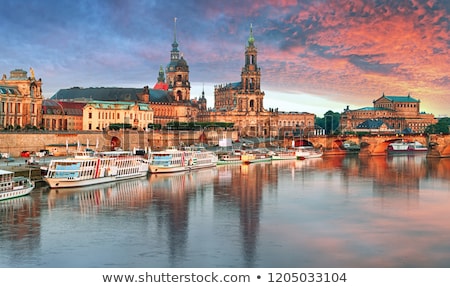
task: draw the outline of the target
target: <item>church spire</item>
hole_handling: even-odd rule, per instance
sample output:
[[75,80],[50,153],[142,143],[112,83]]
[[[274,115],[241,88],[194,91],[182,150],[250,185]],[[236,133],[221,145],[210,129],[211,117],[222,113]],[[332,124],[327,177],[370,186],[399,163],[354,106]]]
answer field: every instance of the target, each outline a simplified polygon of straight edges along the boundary
[[250,46],[254,46],[254,44],[255,38],[254,40],[253,34],[252,23],[250,26],[250,34],[248,40],[248,45]]
[[176,37],[176,23],[177,19],[175,16],[174,21],[174,40],[172,44],[171,57],[171,61],[176,61],[180,59],[179,51],[178,49],[178,45]]
[[157,80],[159,83],[163,83],[165,82],[165,78],[164,71],[162,65],[160,65],[159,73],[158,76]]
[[175,16],[174,21],[174,44],[177,43],[176,38],[176,22],[177,18]]

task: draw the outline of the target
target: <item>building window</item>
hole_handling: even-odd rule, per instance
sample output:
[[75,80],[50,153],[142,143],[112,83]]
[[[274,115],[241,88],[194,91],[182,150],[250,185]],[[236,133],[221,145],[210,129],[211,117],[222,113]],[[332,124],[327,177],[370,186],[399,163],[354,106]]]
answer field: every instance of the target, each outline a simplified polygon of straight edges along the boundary
[[89,112],[88,114],[88,118],[91,119],[92,119],[92,112]]

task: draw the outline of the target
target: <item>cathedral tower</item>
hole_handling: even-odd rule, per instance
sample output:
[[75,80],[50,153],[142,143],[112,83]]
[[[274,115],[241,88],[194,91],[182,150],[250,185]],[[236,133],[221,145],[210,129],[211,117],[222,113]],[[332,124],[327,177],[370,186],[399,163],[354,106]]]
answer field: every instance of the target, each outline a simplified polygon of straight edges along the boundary
[[258,113],[264,111],[263,103],[264,93],[265,92],[261,92],[260,86],[261,80],[261,72],[258,66],[257,61],[257,49],[254,43],[255,41],[253,35],[252,26],[250,26],[250,34],[248,39],[248,43],[246,47],[245,54],[245,64],[242,69],[241,76],[241,85],[240,89],[238,93],[238,111],[252,111]]
[[174,20],[174,42],[172,43],[171,58],[169,63],[166,69],[166,82],[173,94],[174,101],[190,101],[190,92],[189,71],[189,67],[178,49],[178,45],[176,37],[176,17]]

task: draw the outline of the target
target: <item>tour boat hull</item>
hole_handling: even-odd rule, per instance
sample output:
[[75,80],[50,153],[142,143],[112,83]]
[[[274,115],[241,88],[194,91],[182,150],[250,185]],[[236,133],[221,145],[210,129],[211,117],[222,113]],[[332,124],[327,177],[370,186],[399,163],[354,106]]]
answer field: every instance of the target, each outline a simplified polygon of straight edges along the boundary
[[140,172],[138,173],[119,176],[115,176],[87,179],[82,180],[77,178],[71,179],[52,178],[44,177],[44,179],[51,188],[69,188],[87,186],[105,183],[118,181],[137,178],[143,177],[147,176],[147,172]]

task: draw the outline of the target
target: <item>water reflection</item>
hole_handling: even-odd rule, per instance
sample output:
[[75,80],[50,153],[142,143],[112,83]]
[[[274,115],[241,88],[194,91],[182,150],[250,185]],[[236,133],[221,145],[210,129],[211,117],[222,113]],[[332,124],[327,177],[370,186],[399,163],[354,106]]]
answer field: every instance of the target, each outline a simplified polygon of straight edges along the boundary
[[450,267],[450,225],[445,217],[450,209],[450,159],[427,159],[423,156],[357,157],[334,156],[329,158],[227,166],[184,173],[151,175],[147,178],[73,189],[36,189],[31,196],[0,202],[0,267],[223,267]]
[[18,198],[2,201],[0,203],[0,257],[5,261],[16,258],[20,259],[25,258],[33,252],[40,244],[40,236],[39,238],[40,225],[39,221],[40,211],[38,203],[30,196],[26,196]]
[[[78,208],[82,214],[93,214],[98,213],[99,209],[107,207],[118,209],[132,209],[146,207],[148,202],[151,201],[152,195],[147,189],[149,182],[138,179],[127,181],[122,181],[105,184],[96,185],[84,187],[56,189],[50,189],[47,199],[48,205],[48,209],[51,210],[61,205],[62,206],[70,205],[71,207]],[[74,205],[75,202],[79,205]]]
[[[225,166],[219,167],[218,175],[214,182],[214,206],[215,216],[219,219],[228,219],[225,225],[229,226],[223,231],[233,231],[231,240],[240,243],[244,262],[243,267],[253,267],[255,262],[257,242],[259,233],[260,223],[261,206],[263,190],[267,188],[269,192],[273,192],[273,187],[269,183],[276,183],[278,175],[272,171],[273,166],[269,163],[261,163],[257,165]],[[239,231],[234,230],[238,227]]]
[[[151,189],[153,196],[152,209],[155,219],[156,233],[166,239],[167,247],[162,247],[161,249],[168,252],[167,258],[169,262],[167,266],[172,267],[178,267],[187,256],[185,251],[189,240],[189,232],[198,228],[189,213],[196,213],[195,207],[200,209],[207,194],[212,191],[207,187],[215,176],[216,169],[207,169],[189,173],[185,172],[172,174],[152,174],[149,179]],[[156,266],[165,267],[165,261]],[[199,241],[205,241],[205,239],[199,239]]]

